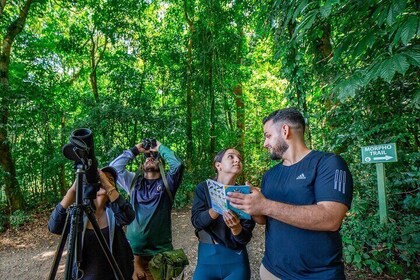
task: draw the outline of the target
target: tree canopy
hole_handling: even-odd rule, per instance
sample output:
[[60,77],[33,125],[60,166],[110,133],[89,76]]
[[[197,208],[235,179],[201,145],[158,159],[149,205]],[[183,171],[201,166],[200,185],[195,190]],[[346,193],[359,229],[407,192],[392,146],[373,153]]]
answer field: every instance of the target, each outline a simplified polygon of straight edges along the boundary
[[[184,179],[176,198],[176,207],[182,207],[190,204],[195,186],[201,181],[213,176],[211,162],[215,153],[222,148],[235,147],[245,156],[243,179],[259,187],[263,173],[274,164],[263,149],[262,118],[278,108],[293,106],[303,112],[308,126],[306,137],[310,148],[340,154],[348,163],[355,179],[354,203],[342,227],[346,262],[360,269],[367,269],[377,274],[386,273],[414,278],[419,276],[415,266],[420,260],[420,138],[420,92],[419,88],[420,46],[420,2],[416,0],[353,1],[333,0],[272,0],[264,1],[242,0],[161,0],[123,1],[0,0],[0,188],[0,229],[6,226],[12,216],[45,205],[56,203],[66,191],[74,177],[73,163],[63,157],[62,150],[74,128],[88,127],[94,132],[95,152],[100,166],[104,166],[120,153],[146,138],[155,138],[172,148],[187,163]],[[389,207],[389,222],[383,225],[378,223],[375,165],[361,163],[360,147],[383,143],[397,143],[399,162],[387,164],[387,196]],[[129,167],[134,171],[138,162]]]

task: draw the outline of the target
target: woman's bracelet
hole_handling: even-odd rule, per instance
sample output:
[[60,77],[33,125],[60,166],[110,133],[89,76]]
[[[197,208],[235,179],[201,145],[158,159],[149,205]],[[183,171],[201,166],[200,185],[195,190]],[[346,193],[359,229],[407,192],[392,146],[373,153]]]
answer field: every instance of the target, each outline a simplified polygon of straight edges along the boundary
[[108,198],[110,195],[111,195],[114,190],[116,190],[115,186],[114,188],[110,189],[107,193]]

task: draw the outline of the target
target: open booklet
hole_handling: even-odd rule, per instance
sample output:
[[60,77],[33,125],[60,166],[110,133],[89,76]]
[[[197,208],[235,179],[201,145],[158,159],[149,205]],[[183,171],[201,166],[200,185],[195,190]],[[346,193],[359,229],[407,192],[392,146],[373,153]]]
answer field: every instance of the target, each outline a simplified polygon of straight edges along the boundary
[[236,214],[237,214],[240,219],[251,219],[250,215],[230,205],[230,202],[226,198],[228,192],[240,192],[246,194],[250,194],[250,187],[246,185],[225,185],[213,180],[206,180],[208,188],[210,195],[212,207],[214,211],[222,215],[223,215],[223,212],[230,210]]

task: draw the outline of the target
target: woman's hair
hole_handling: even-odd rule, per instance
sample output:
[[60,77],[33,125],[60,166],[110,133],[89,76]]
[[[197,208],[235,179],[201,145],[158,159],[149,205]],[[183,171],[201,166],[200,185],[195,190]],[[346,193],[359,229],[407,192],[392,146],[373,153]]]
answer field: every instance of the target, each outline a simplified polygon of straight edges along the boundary
[[217,174],[217,167],[216,169],[215,165],[217,162],[221,162],[227,150],[232,149],[230,148],[226,148],[218,152],[215,156],[213,160],[213,167],[215,170]]
[[216,173],[214,180],[217,180],[218,174],[218,169],[216,168],[216,164],[217,162],[221,162],[226,152],[227,151],[231,149],[237,150],[234,148],[226,148],[224,149],[223,149],[216,154],[213,160],[213,167]]

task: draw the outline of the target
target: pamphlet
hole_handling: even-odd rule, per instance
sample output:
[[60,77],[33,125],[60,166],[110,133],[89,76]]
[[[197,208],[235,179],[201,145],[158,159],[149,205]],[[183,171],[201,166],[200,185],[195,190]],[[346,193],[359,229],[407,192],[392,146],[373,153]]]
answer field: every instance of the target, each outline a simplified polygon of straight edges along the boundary
[[251,219],[250,215],[230,205],[230,201],[226,199],[227,193],[230,192],[240,192],[246,194],[250,194],[250,187],[246,185],[225,185],[213,180],[206,180],[211,199],[212,207],[214,211],[222,215],[223,215],[223,212],[230,210],[236,214],[237,214],[240,219]]

